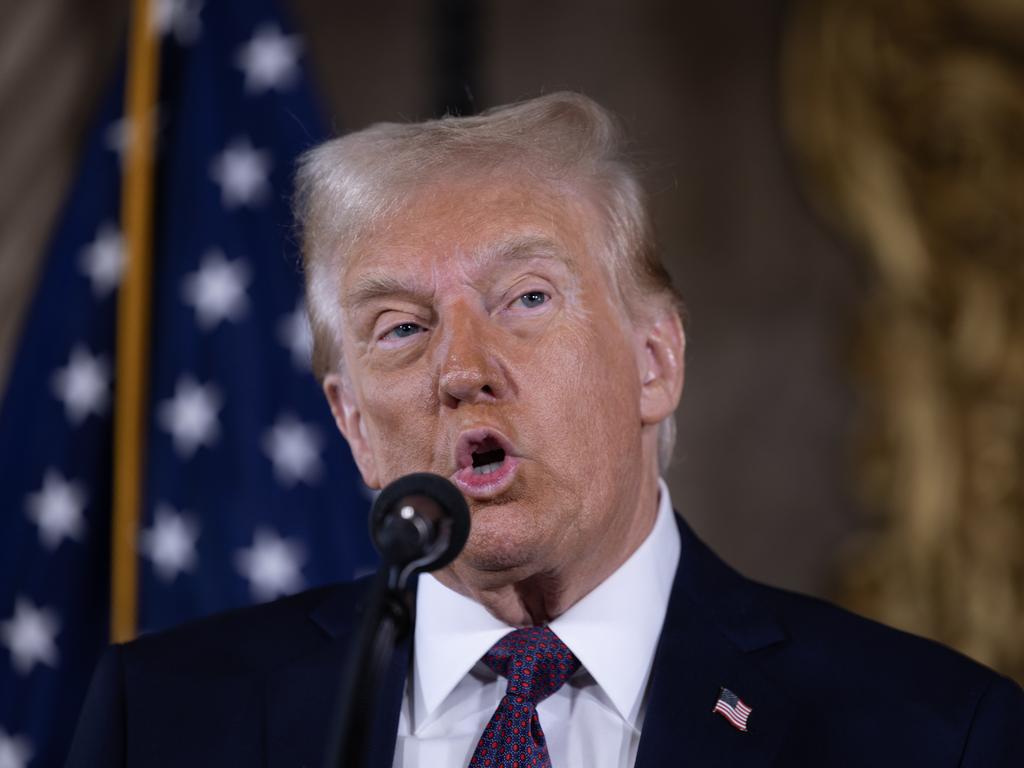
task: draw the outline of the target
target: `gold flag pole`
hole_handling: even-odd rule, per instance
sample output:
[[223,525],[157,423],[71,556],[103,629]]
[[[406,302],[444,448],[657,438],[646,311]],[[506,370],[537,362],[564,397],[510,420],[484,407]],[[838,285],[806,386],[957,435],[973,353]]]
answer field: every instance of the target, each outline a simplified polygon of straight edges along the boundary
[[128,54],[125,111],[128,137],[122,182],[121,218],[125,247],[125,270],[118,298],[113,473],[113,515],[111,533],[111,641],[122,642],[132,639],[137,631],[138,595],[137,543],[145,460],[145,410],[148,382],[149,302],[151,291],[152,208],[154,184],[154,126],[159,64],[159,41],[151,18],[152,0],[133,0]]

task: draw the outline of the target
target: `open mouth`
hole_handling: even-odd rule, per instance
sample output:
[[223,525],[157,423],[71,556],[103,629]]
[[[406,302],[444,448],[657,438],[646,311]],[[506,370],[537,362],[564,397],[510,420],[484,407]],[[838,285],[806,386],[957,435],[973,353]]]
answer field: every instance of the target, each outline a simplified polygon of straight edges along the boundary
[[456,446],[455,457],[457,469],[452,476],[452,481],[468,496],[479,499],[492,498],[510,485],[514,478],[519,461],[513,450],[510,442],[498,431],[486,428],[479,428],[465,431],[459,436]]
[[505,460],[506,452],[493,437],[487,436],[481,445],[471,451],[473,475],[487,475],[497,471]]

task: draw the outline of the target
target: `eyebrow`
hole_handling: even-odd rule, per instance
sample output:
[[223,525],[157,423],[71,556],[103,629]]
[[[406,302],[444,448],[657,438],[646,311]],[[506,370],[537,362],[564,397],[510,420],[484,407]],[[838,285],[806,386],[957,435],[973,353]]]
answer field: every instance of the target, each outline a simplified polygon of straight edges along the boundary
[[[561,264],[571,272],[576,272],[561,248],[548,237],[536,235],[518,235],[488,245],[471,255],[473,266],[479,269],[489,264],[532,260],[537,259],[548,260]],[[344,307],[355,307],[379,298],[401,296],[416,300],[423,300],[433,294],[431,290],[422,285],[418,279],[409,280],[384,272],[371,272],[358,277],[342,301]]]
[[474,255],[474,262],[478,265],[490,262],[519,261],[538,258],[560,262],[567,267],[571,266],[562,249],[551,239],[542,235],[516,235],[489,245]]
[[381,273],[371,273],[359,277],[350,291],[348,291],[342,301],[342,305],[347,308],[358,306],[379,298],[399,296],[403,296],[415,299],[420,299],[432,293],[393,275]]

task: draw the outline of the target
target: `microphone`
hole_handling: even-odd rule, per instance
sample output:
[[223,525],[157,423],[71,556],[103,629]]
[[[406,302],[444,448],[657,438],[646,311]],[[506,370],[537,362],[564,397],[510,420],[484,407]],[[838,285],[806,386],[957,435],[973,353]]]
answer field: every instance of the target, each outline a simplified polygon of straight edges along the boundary
[[433,473],[413,473],[399,478],[386,486],[378,496],[371,509],[369,523],[371,538],[382,559],[398,577],[392,587],[402,589],[412,573],[441,569],[455,559],[467,542],[470,526],[468,505],[459,490],[447,479]]

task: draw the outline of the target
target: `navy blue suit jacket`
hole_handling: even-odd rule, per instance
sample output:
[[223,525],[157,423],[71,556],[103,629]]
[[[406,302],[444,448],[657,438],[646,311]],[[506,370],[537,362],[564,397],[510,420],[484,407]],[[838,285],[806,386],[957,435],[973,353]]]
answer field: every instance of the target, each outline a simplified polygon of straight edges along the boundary
[[[750,582],[721,562],[680,519],[681,557],[654,665],[636,766],[739,767],[768,766],[965,766],[993,768],[1024,767],[1024,694],[1016,684],[940,645],[881,626],[823,602]],[[269,768],[319,768],[348,647],[353,638],[366,584],[358,583],[314,590],[267,605],[225,614],[109,649],[96,672],[69,759],[68,768],[186,766],[265,766]],[[390,768],[409,655],[408,643],[397,654],[381,693],[383,716],[372,738],[376,767]],[[752,707],[748,732],[740,732],[712,710],[723,685]]]

